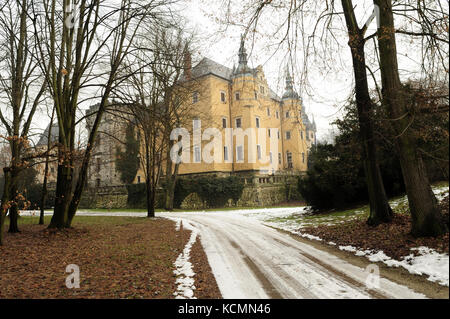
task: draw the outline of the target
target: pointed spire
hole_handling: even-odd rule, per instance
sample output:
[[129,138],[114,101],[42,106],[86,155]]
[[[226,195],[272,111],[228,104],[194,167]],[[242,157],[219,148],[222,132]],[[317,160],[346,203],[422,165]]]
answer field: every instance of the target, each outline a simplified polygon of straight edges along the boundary
[[293,90],[293,80],[291,74],[290,76],[289,67],[287,64],[286,69],[286,80],[285,78],[286,84],[286,91]]
[[241,34],[241,41],[239,51],[239,66],[242,65],[246,66],[247,64],[247,55],[245,47],[245,41],[244,36],[245,35]]
[[294,99],[298,99],[299,96],[298,95],[294,90],[293,78],[290,73],[289,70],[289,64],[287,64],[286,67],[286,80],[285,78],[286,86],[285,92],[283,95],[283,99],[287,99],[291,98]]
[[234,70],[233,74],[237,75],[238,74],[252,73],[251,72],[247,65],[248,60],[247,59],[247,55],[245,47],[245,40],[244,35],[241,35],[241,39],[239,51],[238,53],[239,61],[237,68]]

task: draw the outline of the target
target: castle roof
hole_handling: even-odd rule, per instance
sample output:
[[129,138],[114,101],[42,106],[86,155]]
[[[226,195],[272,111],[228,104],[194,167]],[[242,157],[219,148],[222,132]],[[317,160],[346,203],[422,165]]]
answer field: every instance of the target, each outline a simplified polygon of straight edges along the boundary
[[[50,123],[41,135],[39,140],[36,146],[47,146],[48,144],[48,136],[50,127]],[[50,139],[51,143],[55,143],[58,141],[59,131],[59,127],[57,123],[54,123],[52,126]]]
[[229,68],[210,59],[205,57],[198,64],[192,68],[192,74],[193,78],[196,78],[207,75],[212,74],[227,80],[231,80],[232,70]]

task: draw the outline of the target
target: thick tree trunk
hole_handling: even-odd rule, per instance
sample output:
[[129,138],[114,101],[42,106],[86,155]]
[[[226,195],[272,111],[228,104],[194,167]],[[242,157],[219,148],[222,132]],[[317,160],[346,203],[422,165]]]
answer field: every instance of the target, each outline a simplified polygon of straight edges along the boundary
[[65,227],[67,223],[68,219],[68,211],[71,198],[72,189],[73,173],[72,163],[70,159],[70,155],[66,149],[61,149],[60,147],[59,154],[58,175],[56,188],[55,203],[54,212],[48,227],[61,229]]
[[4,241],[4,224],[9,207],[9,203],[11,199],[10,189],[11,179],[9,168],[4,167],[6,168],[3,168],[4,174],[4,189],[1,201],[0,212],[0,245],[3,245]]
[[13,203],[10,208],[9,211],[9,218],[10,222],[8,232],[11,233],[19,233],[20,231],[18,227],[18,207],[16,203]]
[[393,126],[397,136],[395,141],[404,179],[412,220],[411,234],[416,237],[441,235],[448,231],[447,227],[442,221],[441,215],[437,205],[437,201],[433,193],[420,155],[417,149],[417,142],[408,129],[413,118],[412,112],[408,107],[408,96],[402,86],[398,70],[394,21],[391,0],[374,0],[374,4],[378,6],[380,14],[379,20],[380,26],[378,33],[378,37],[383,96],[383,101],[392,120]]
[[15,170],[11,170],[10,192],[10,200],[11,202],[9,210],[9,222],[10,220],[8,232],[11,233],[16,233],[20,232],[18,226],[18,197],[17,199],[18,191],[16,186],[17,180],[17,176]]
[[147,216],[148,218],[152,218],[155,217],[155,191],[151,186],[147,184],[147,188],[146,186],[147,192]]
[[351,1],[347,0],[343,0],[342,3],[349,33],[349,46],[351,49],[355,81],[356,105],[357,105],[361,144],[363,152],[363,158],[370,205],[370,214],[367,223],[374,226],[383,223],[391,221],[393,213],[388,201],[382,179],[377,157],[377,149],[374,136],[374,126],[372,118],[373,104],[369,93],[366,68],[364,44],[365,45],[363,32],[358,28]]
[[18,226],[18,204],[19,199],[18,196],[19,194],[17,185],[18,185],[19,174],[20,156],[20,146],[18,140],[12,140],[11,145],[12,163],[10,173],[10,203],[9,216],[10,222],[8,232],[11,233],[16,233],[20,232]]

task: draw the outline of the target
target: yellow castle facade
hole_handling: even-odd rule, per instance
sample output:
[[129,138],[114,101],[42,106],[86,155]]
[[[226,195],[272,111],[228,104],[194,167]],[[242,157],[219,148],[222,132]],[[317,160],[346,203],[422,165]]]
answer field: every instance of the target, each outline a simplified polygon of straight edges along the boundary
[[[188,103],[198,116],[192,120],[192,127],[190,132],[193,136],[196,130],[203,131],[208,127],[220,131],[221,145],[213,151],[214,161],[204,161],[205,149],[210,141],[198,139],[190,145],[190,163],[181,163],[179,170],[179,174],[224,173],[255,173],[259,175],[300,174],[307,170],[308,156],[309,150],[316,140],[316,124],[310,122],[299,95],[295,92],[291,75],[286,71],[286,89],[281,98],[269,87],[262,67],[250,68],[247,64],[247,56],[243,40],[239,52],[239,62],[236,68],[230,69],[207,58],[203,59],[191,69],[189,57],[185,69],[183,81],[195,81],[197,89],[193,91]],[[242,138],[238,132],[244,133]],[[211,146],[206,152],[208,156]]]

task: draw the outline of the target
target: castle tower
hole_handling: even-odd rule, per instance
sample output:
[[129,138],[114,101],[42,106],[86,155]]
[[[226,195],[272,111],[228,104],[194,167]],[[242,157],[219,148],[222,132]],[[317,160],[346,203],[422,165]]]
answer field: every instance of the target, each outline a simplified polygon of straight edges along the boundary
[[290,73],[289,66],[286,66],[286,76],[285,80],[286,84],[285,91],[282,97],[282,125],[284,142],[283,145],[286,168],[296,170],[305,171],[307,163],[307,150],[308,146],[306,142],[306,129],[302,119],[303,114],[301,100],[298,93],[295,91],[293,78]]

